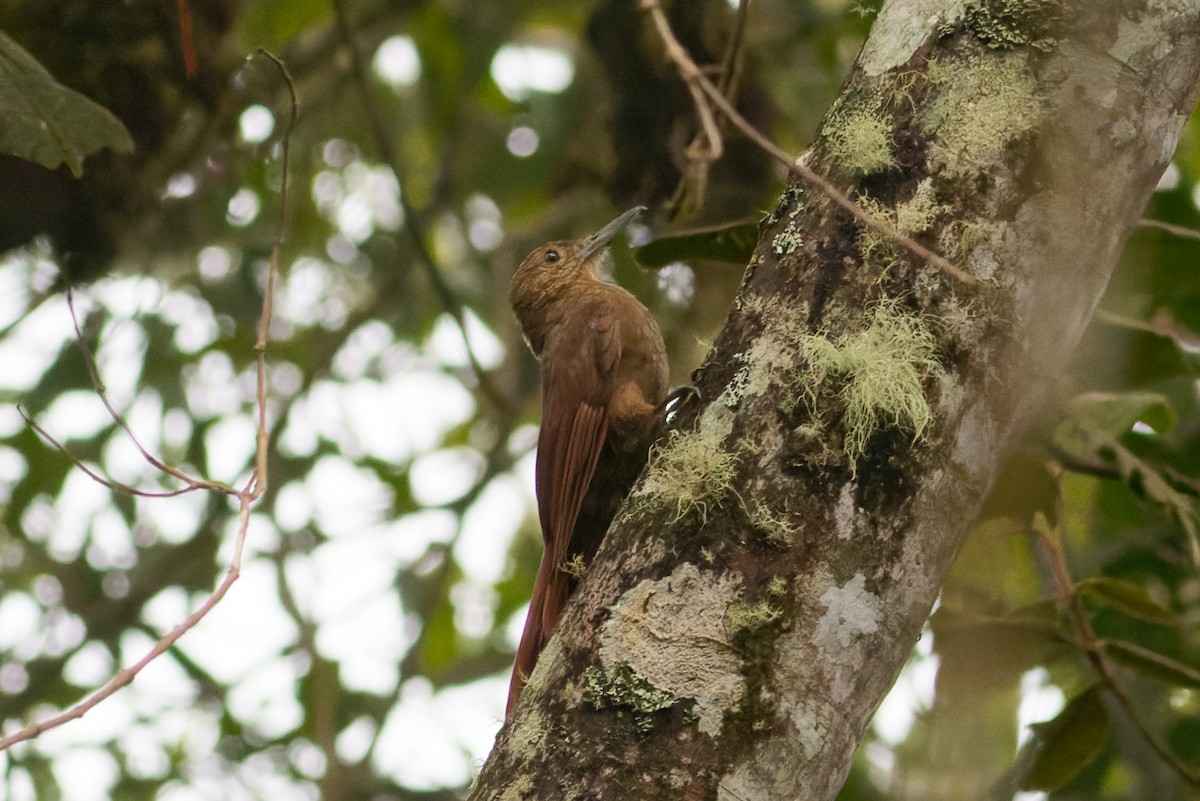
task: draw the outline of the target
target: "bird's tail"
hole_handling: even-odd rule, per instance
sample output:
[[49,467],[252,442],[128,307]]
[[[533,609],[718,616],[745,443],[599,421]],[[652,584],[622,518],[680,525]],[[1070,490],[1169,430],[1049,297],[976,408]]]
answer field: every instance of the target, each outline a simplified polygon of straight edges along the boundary
[[516,654],[506,708],[506,717],[511,714],[528,679],[534,670],[540,653],[549,639],[567,597],[569,586],[569,577],[554,562],[555,556],[549,549],[544,553],[536,578],[523,632]]

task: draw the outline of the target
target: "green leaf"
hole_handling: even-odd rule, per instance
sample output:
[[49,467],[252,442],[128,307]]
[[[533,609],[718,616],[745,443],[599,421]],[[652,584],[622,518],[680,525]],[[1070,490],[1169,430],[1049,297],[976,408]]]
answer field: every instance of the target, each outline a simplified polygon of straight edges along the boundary
[[1021,785],[1023,790],[1052,790],[1068,782],[1091,763],[1098,755],[1108,736],[1108,718],[1100,696],[1100,689],[1094,686],[1069,702],[1060,714],[1052,720],[1032,726],[1037,750],[1037,754]]
[[754,222],[739,222],[734,224],[706,229],[700,229],[673,236],[661,237],[635,250],[638,261],[645,267],[661,267],[676,261],[704,260],[743,264],[749,261],[758,239],[758,224]]
[[1107,640],[1102,643],[1104,653],[1114,661],[1145,676],[1177,686],[1194,689],[1200,689],[1200,670],[1183,664],[1158,653],[1126,641],[1118,640]]
[[[1129,430],[1124,424],[1130,420],[1130,415],[1108,414],[1102,412],[1092,417],[1081,416],[1077,413],[1073,422],[1064,423],[1055,434],[1056,441],[1063,447],[1075,452],[1093,451],[1100,453],[1113,462],[1128,489],[1141,498],[1148,498],[1156,503],[1180,525],[1186,535],[1194,563],[1200,566],[1200,517],[1193,501],[1194,490],[1186,484],[1179,490],[1159,465],[1142,459],[1120,439],[1109,432],[1113,430]],[[1099,394],[1091,394],[1094,409],[1105,404]],[[1158,419],[1156,414],[1135,415],[1136,419]],[[1144,401],[1151,397],[1160,397],[1150,393],[1140,393]],[[1082,396],[1076,399],[1077,403],[1089,396]],[[1116,406],[1109,406],[1108,411],[1113,412]],[[1117,396],[1105,395],[1104,399]]]
[[1190,496],[1173,488],[1160,471],[1150,464],[1140,459],[1113,439],[1109,444],[1117,461],[1118,468],[1131,490],[1147,496],[1162,506],[1179,524],[1187,535],[1194,563],[1200,566],[1200,519]]
[[1168,399],[1161,394],[1152,392],[1104,393],[1084,393],[1072,400],[1071,409],[1074,416],[1082,419],[1092,428],[1103,432],[1113,437],[1118,437],[1126,433],[1139,421],[1161,433],[1166,433],[1173,429],[1176,421],[1175,414]]
[[1103,577],[1093,577],[1080,582],[1076,585],[1075,594],[1092,598],[1125,614],[1138,619],[1161,625],[1169,625],[1174,622],[1174,616],[1170,611],[1154,601],[1142,587],[1127,581]]
[[126,129],[115,116],[83,95],[58,83],[35,58],[7,36],[0,32],[0,119],[5,121],[0,127],[0,152],[14,155],[52,169],[65,163],[76,177],[82,176],[84,158],[101,148],[109,147],[119,152],[132,152],[134,145]]

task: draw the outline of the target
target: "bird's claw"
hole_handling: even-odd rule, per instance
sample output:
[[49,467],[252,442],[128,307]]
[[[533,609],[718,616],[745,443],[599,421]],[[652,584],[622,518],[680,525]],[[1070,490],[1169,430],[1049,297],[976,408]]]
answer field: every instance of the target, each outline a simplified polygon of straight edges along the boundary
[[673,389],[659,406],[656,412],[656,416],[660,417],[666,426],[670,427],[673,422],[688,404],[700,401],[703,393],[694,385],[688,384]]

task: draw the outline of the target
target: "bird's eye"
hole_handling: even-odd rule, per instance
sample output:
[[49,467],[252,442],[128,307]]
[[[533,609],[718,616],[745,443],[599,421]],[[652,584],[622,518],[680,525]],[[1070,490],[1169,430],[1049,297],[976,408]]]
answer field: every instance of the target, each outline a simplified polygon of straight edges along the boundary
[[543,259],[547,263],[553,263],[558,261],[560,257],[558,251],[553,249],[545,251]]

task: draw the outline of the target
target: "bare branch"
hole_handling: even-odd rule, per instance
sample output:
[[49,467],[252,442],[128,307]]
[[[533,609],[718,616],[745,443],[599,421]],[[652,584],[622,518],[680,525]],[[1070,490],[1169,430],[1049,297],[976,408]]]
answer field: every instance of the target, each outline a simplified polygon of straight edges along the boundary
[[222,581],[208,598],[182,622],[165,635],[138,661],[115,674],[111,680],[84,700],[58,715],[33,724],[13,734],[0,739],[0,752],[13,745],[37,737],[44,732],[80,718],[99,704],[132,682],[141,671],[155,659],[171,647],[188,631],[203,619],[222,599],[239,576],[241,559],[248,526],[251,500],[247,494],[240,494],[239,525],[234,557]]
[[[898,244],[917,258],[934,266],[969,286],[977,286],[977,279],[949,261],[901,233],[889,223],[869,214],[825,178],[807,167],[802,160],[792,157],[754,128],[737,110],[721,90],[706,77],[671,32],[659,0],[641,0],[640,8],[652,18],[668,56],[677,64],[677,69],[690,88],[699,87],[707,98],[745,135],[788,168],[789,172],[814,185],[833,202],[851,215],[860,223]],[[701,98],[696,100],[697,113],[703,121],[713,115],[707,103]]]
[[294,83],[284,63],[276,56],[262,47],[256,52],[274,63],[286,85],[290,101],[290,111],[287,125],[281,140],[280,204],[275,237],[271,253],[266,287],[259,321],[255,346],[257,353],[257,384],[256,389],[258,420],[256,440],[256,470],[244,492],[249,492],[252,500],[257,500],[268,488],[267,456],[269,439],[266,418],[267,399],[266,350],[273,311],[274,292],[279,273],[279,256],[283,243],[287,217],[287,198],[290,157],[290,140],[298,114],[298,104]]
[[1102,461],[1091,459],[1071,453],[1053,441],[1045,443],[1046,450],[1060,469],[1079,474],[1110,480],[1121,480],[1121,473],[1112,465]]
[[[272,61],[280,71],[291,98],[291,116],[282,143],[279,222],[270,260],[270,269],[257,331],[255,349],[258,353],[256,469],[240,491],[217,482],[195,479],[177,469],[167,465],[144,448],[109,400],[89,352],[83,348],[94,386],[110,414],[126,433],[149,464],[189,484],[186,488],[166,495],[176,495],[197,489],[216,491],[235,497],[238,502],[238,523],[233,555],[221,581],[209,596],[184,620],[160,638],[149,651],[133,664],[119,671],[105,684],[82,701],[54,717],[34,723],[15,733],[0,739],[0,751],[79,718],[132,682],[143,669],[178,642],[180,638],[199,623],[225,596],[240,574],[252,506],[268,487],[267,474],[266,379],[265,351],[268,342],[273,298],[286,218],[286,195],[289,170],[289,140],[296,119],[297,105],[294,84],[284,64],[273,54],[261,49],[257,52]],[[160,497],[164,495],[138,490],[104,478],[73,457],[74,463],[89,476],[111,489],[145,497]],[[22,415],[37,432],[65,454],[66,450],[22,411]],[[72,319],[82,347],[82,336],[68,291]]]
[[[721,137],[725,134],[718,120],[714,120],[702,95],[698,99],[694,90],[704,90],[689,80],[691,74],[680,68],[680,74],[693,94],[693,102],[701,116],[701,128],[693,137],[683,154],[687,161],[677,188],[666,205],[673,220],[687,219],[704,202],[710,165],[719,158],[724,149]],[[717,84],[723,96],[730,98],[736,96],[739,61],[750,0],[740,0],[736,14],[736,21],[720,66],[717,71]],[[667,23],[664,16],[653,16],[656,27]],[[718,138],[713,140],[714,130]]]

